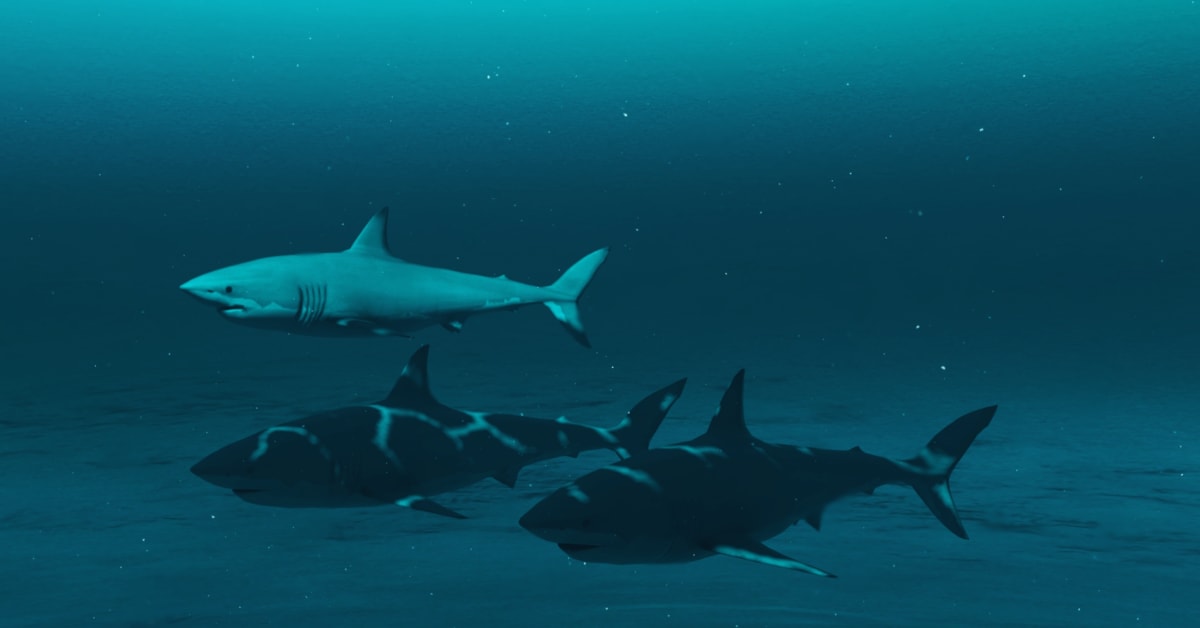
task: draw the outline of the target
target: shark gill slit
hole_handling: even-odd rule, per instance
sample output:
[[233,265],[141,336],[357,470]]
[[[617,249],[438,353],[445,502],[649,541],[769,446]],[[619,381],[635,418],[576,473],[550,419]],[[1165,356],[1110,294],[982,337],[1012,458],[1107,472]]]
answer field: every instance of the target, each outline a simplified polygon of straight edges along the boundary
[[297,313],[297,319],[302,325],[307,326],[319,321],[324,312],[327,298],[327,285],[306,285],[299,288],[300,301]]
[[304,314],[302,321],[302,325],[306,326],[310,325],[312,321],[312,313],[314,309],[317,296],[311,285],[305,287],[306,294],[306,298]]
[[328,293],[327,284],[320,284],[319,289],[320,295],[319,306],[314,317],[314,322],[319,321],[323,318],[327,303],[327,297]]
[[302,286],[297,286],[298,298],[298,302],[296,312],[296,321],[303,323],[303,319],[306,302],[304,287]]

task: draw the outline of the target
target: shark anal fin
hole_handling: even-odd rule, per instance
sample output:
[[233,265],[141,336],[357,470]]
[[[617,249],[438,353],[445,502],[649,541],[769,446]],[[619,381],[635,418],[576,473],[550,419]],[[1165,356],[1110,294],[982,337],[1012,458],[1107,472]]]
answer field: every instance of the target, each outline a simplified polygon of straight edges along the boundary
[[395,501],[397,505],[410,508],[414,510],[422,511],[458,519],[466,519],[467,517],[434,501],[419,495],[414,495]]
[[516,466],[500,470],[491,477],[509,488],[514,488],[518,478],[518,475],[521,470],[521,466]]
[[834,574],[788,557],[756,541],[747,539],[734,543],[716,543],[704,548],[715,553],[760,563],[767,565],[800,571],[820,576],[834,578]]

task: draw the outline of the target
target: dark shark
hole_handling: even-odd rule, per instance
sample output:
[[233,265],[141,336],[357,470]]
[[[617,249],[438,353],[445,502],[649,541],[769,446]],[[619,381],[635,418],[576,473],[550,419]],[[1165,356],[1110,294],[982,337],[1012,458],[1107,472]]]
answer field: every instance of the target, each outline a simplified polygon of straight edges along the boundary
[[220,449],[193,466],[191,472],[253,504],[282,507],[352,507],[393,504],[460,519],[464,516],[432,500],[431,496],[461,488],[490,477],[512,488],[521,469],[531,463],[603,448],[623,456],[646,450],[655,431],[681,393],[686,380],[680,380],[646,397],[613,429],[604,429],[566,421],[512,415],[460,411],[438,402],[431,393],[427,371],[428,345],[414,353],[389,395],[375,404],[337,409],[268,428]]
[[831,503],[854,494],[870,493],[882,484],[910,485],[944,526],[959,537],[968,538],[950,494],[949,476],[973,440],[991,421],[997,406],[987,407],[962,416],[938,433],[915,457],[899,461],[869,454],[860,449],[832,450],[765,443],[749,434],[743,414],[743,370],[734,377],[705,435],[684,443],[650,450],[585,475],[541,500],[521,518],[520,525],[540,537],[557,544],[568,556],[583,561],[620,564],[688,562],[719,554],[829,577],[832,573],[795,560],[768,547],[763,543],[802,520],[819,530],[823,512]]

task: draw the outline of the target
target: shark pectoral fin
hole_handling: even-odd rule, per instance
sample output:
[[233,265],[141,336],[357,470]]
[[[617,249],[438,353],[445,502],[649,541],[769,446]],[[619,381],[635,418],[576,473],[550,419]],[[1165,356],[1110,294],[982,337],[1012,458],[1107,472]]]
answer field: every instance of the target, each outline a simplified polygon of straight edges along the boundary
[[716,543],[704,548],[715,553],[760,563],[767,565],[800,571],[820,576],[834,578],[834,574],[790,558],[758,542],[749,539],[745,539],[736,543]]
[[518,478],[518,475],[522,467],[517,466],[501,470],[493,475],[492,477],[496,480],[509,488],[514,488]]
[[463,328],[464,324],[462,320],[450,320],[442,322],[442,327],[448,331],[455,333],[460,332]]
[[458,519],[466,519],[466,516],[439,504],[434,501],[419,495],[413,495],[396,501],[396,505],[411,508],[414,510],[422,511]]

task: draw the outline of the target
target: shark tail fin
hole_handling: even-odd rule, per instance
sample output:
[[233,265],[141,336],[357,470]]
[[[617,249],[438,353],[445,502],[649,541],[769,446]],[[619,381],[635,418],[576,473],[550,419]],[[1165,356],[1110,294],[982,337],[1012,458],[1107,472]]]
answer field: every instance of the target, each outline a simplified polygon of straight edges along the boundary
[[912,486],[930,510],[947,529],[961,538],[968,538],[954,503],[949,484],[950,475],[962,457],[981,431],[987,427],[996,411],[997,406],[991,406],[971,412],[957,419],[933,437],[916,457],[903,461],[907,465],[917,472],[911,480]]
[[579,343],[586,347],[591,346],[579,314],[577,302],[589,284],[598,268],[605,260],[608,254],[608,248],[602,248],[587,255],[568,268],[557,281],[546,288],[564,298],[552,298],[543,302],[553,315]]
[[623,455],[647,450],[652,438],[671,408],[681,395],[687,380],[683,378],[649,395],[636,404],[618,426],[608,431],[617,442],[617,446]]

